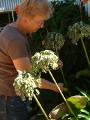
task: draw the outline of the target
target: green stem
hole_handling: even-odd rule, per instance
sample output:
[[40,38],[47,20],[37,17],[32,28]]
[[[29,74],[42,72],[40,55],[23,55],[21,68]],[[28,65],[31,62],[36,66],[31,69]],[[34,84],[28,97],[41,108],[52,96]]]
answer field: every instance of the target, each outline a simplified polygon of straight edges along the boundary
[[52,79],[57,87],[60,93],[66,104],[68,108],[71,113],[72,115],[73,113],[73,115],[76,119],[77,120],[78,120],[76,116],[72,110],[69,104],[63,94],[60,88],[57,83],[50,70],[48,70],[49,73],[52,78]]
[[34,95],[34,99],[35,99],[37,103],[44,115],[46,119],[46,120],[50,120],[47,115],[43,108],[42,107],[35,94]]
[[66,86],[67,88],[68,85],[65,78],[62,68],[60,68],[63,79]]
[[[69,91],[69,88],[66,80],[63,72],[62,68],[60,68],[61,72],[64,82],[65,85],[68,89]],[[69,97],[70,96],[72,95],[70,94],[68,90]]]
[[[60,66],[60,70],[64,81],[65,86],[68,88],[68,85],[63,72],[63,70]],[[59,59],[59,53],[60,52],[56,51],[58,57]]]
[[83,8],[81,0],[80,1],[80,14],[81,22],[83,19],[83,17],[82,14],[83,16],[82,11],[82,6]]
[[82,37],[81,36],[81,41],[84,51],[87,62],[90,68],[90,62],[87,52],[84,42]]

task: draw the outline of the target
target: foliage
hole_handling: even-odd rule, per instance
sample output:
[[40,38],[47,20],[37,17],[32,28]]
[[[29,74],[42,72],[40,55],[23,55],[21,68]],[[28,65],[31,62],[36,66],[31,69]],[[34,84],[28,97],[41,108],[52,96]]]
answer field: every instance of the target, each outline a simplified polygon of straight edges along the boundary
[[80,120],[84,119],[82,120],[89,120],[90,118],[90,112],[86,111],[88,110],[82,109],[81,110],[79,114],[78,113],[78,117]]
[[[86,107],[87,103],[87,98],[85,96],[75,95],[77,96],[72,96],[68,98],[67,97],[67,101],[68,101],[70,105],[77,117],[78,120],[78,115],[80,115],[82,110],[83,112],[85,107]],[[49,117],[50,115],[52,119],[56,119],[56,120],[60,118],[61,119],[62,117],[62,120],[65,120],[65,118],[70,119],[71,117],[71,120],[73,119],[76,120],[69,111],[65,103],[64,102],[58,105],[50,112]]]
[[[84,99],[80,100],[80,104],[85,106],[82,106],[82,108],[80,107],[81,108],[80,111],[77,112],[76,115],[78,119],[79,120],[89,120],[90,118],[90,110],[86,108],[89,107],[90,107],[90,95],[89,95],[84,91],[78,88],[78,89],[83,96],[82,99],[84,96]],[[63,116],[64,119],[62,120],[65,120],[66,117],[66,119],[75,120],[70,114],[67,114]],[[81,104],[82,102],[86,104]],[[78,100],[77,99],[77,101],[78,101]],[[76,102],[76,101],[75,100],[75,102]]]
[[74,5],[74,1],[64,2],[57,1],[53,1],[51,2],[53,6],[55,11],[52,18],[51,19],[47,21],[46,26],[45,26],[49,32],[53,31],[54,32],[66,33],[68,26],[73,24],[74,23],[78,21],[80,21],[80,20],[79,5],[78,7],[75,3]]
[[67,99],[68,102],[72,103],[75,107],[75,108],[80,109],[82,109],[86,107],[87,102],[87,98],[83,96],[75,95],[77,96],[72,96]]

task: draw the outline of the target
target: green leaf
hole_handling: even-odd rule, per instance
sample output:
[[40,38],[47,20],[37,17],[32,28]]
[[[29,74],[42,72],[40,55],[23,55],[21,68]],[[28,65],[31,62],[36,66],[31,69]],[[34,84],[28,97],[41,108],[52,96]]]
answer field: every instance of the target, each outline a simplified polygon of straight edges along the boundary
[[90,100],[90,95],[86,92],[77,87],[75,88],[79,91],[80,91],[81,94],[86,97],[89,102]]
[[80,114],[79,113],[78,118],[85,118],[85,120],[90,120],[90,116],[84,115],[85,114]]
[[69,97],[67,100],[69,102],[74,105],[77,109],[82,109],[86,107],[87,102],[87,98],[83,96],[76,95],[76,96]]
[[82,112],[80,113],[83,113],[87,115],[89,115],[90,114],[87,110],[83,109],[79,110]]

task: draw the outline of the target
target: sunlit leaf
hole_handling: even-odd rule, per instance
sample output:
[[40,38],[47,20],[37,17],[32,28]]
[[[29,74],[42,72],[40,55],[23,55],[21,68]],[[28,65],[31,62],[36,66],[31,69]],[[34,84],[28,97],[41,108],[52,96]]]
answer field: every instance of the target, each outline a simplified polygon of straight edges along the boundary
[[87,102],[87,98],[83,96],[76,95],[76,96],[69,97],[67,100],[69,102],[73,104],[77,109],[81,109],[86,107]]
[[77,87],[76,87],[79,92],[84,96],[86,97],[89,102],[90,100],[90,95],[88,94],[84,91]]
[[88,116],[90,114],[87,110],[83,109],[79,110],[83,113],[87,114]]

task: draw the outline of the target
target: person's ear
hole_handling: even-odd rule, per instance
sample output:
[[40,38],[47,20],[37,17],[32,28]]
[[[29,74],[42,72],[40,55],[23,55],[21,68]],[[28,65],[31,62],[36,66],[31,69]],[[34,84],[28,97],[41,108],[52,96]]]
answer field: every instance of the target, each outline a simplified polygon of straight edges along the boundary
[[17,17],[19,13],[19,5],[17,5],[15,9],[16,13]]

